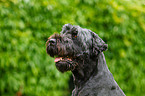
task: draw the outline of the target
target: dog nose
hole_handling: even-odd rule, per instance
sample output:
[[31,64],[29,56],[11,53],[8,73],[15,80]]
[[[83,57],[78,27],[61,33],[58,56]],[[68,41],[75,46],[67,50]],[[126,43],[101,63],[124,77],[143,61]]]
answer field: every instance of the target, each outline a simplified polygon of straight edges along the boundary
[[55,45],[56,43],[56,39],[50,39],[49,41],[50,45]]

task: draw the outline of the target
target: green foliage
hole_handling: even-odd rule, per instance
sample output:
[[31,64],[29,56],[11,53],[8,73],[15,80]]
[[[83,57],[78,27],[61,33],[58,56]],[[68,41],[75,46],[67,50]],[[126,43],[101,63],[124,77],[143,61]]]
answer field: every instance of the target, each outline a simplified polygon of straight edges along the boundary
[[69,23],[81,26],[90,29],[98,34],[107,43],[109,47],[105,54],[108,66],[114,77],[127,96],[143,96],[145,93],[145,79],[144,75],[145,71],[145,38],[145,0],[79,0],[15,0],[1,0],[0,3],[0,94],[3,96],[7,95],[9,96],[17,94],[19,92],[27,96],[68,96],[68,81],[70,72],[63,74],[57,71],[54,64],[53,59],[46,54],[45,43],[47,40],[47,38],[55,32],[60,32],[63,24]]

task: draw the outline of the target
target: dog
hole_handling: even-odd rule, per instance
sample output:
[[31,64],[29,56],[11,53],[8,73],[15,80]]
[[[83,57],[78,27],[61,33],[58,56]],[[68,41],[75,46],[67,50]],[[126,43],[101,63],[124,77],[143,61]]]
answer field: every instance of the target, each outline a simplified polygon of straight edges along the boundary
[[95,33],[90,30],[79,27],[81,26],[76,26],[69,24],[65,24],[62,29],[61,33],[59,34],[55,34],[49,37],[47,42],[46,43],[46,51],[51,57],[55,57],[55,64],[57,69],[61,72],[71,71],[73,75],[75,88],[72,93],[72,96],[125,96],[124,92],[123,92],[114,79],[106,64],[105,58],[103,52],[104,51],[108,48],[108,45]]

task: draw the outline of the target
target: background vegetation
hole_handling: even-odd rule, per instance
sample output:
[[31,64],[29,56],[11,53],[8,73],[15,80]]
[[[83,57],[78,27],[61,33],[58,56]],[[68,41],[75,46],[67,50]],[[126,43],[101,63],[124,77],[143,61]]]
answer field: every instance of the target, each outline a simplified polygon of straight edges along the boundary
[[69,23],[90,29],[98,34],[109,46],[108,50],[105,53],[104,51],[108,66],[114,77],[127,96],[145,96],[145,30],[145,0],[0,0],[0,96],[13,96],[22,94],[24,96],[68,96],[69,92],[68,83],[70,72],[63,74],[57,71],[54,64],[53,59],[46,54],[45,42],[47,41],[47,38],[55,32],[60,32],[63,25]]

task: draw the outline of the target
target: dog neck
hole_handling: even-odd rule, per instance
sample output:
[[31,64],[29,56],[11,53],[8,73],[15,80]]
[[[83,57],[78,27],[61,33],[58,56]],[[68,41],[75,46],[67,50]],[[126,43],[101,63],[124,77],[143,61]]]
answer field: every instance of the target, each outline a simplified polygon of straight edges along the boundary
[[98,54],[99,55],[94,58],[92,58],[86,59],[85,57],[84,61],[81,62],[82,64],[79,63],[79,65],[84,65],[79,67],[80,68],[77,68],[73,71],[72,71],[74,79],[75,89],[80,90],[81,90],[87,81],[89,81],[89,79],[91,80],[96,76],[99,74],[106,72],[110,72],[108,69],[107,65],[106,64],[105,58],[103,52],[102,52]]

